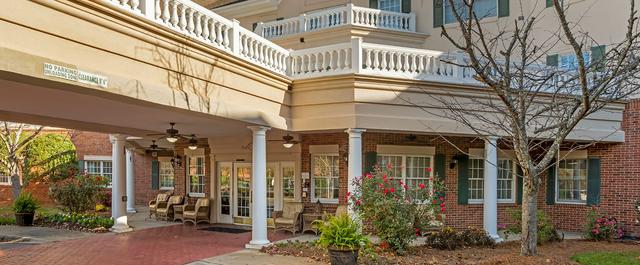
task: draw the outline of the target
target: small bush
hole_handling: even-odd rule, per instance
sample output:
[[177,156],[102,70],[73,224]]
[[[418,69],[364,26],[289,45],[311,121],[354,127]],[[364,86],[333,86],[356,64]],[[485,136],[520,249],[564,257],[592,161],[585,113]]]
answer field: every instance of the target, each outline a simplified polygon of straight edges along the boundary
[[70,213],[72,214],[60,213],[55,213],[57,214],[48,215],[43,218],[44,222],[49,222],[59,224],[69,223],[78,225],[84,228],[94,229],[95,228],[103,227],[107,229],[113,226],[114,223],[112,219],[108,217],[104,217],[96,215],[88,214]]
[[358,249],[367,245],[369,242],[367,237],[361,233],[361,229],[358,223],[352,220],[350,216],[344,214],[337,216],[332,216],[326,221],[316,221],[314,225],[316,226],[321,234],[319,239],[317,240],[317,244],[322,247],[328,248],[349,249]]
[[436,231],[429,233],[425,236],[426,240],[426,245],[435,248],[443,250],[454,250],[461,247],[469,247],[474,246],[491,247],[495,245],[495,243],[484,230],[473,227],[469,227],[462,231],[457,231],[453,228],[449,227],[445,227],[439,231]]
[[614,239],[620,238],[624,236],[624,232],[617,221],[615,217],[609,216],[605,214],[600,214],[592,209],[587,216],[587,225],[585,233],[587,238],[599,241],[600,240],[605,240],[610,241]]
[[97,176],[89,176],[84,175],[70,178],[54,183],[50,188],[49,196],[65,208],[63,209],[70,213],[85,212],[94,209],[102,188],[108,183],[104,178]]
[[15,217],[10,216],[12,217],[7,216],[7,217],[0,216],[0,225],[14,225],[15,223]]
[[33,197],[31,193],[27,192],[22,192],[16,200],[14,201],[13,208],[14,213],[35,213],[35,211],[39,208],[38,203]]
[[[538,224],[537,226],[538,234],[538,238],[537,243],[542,244],[547,242],[560,241],[561,237],[548,217],[544,212],[539,210],[537,213]],[[505,238],[512,234],[520,234],[522,231],[522,212],[520,208],[515,210],[509,209],[508,213],[513,223],[512,225],[508,225],[504,231],[505,233]]]

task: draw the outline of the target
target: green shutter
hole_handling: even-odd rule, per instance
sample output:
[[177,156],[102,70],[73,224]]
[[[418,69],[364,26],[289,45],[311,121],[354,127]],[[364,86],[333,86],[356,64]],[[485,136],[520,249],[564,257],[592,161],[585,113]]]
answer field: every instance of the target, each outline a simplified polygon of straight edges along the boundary
[[517,166],[516,174],[517,176],[517,181],[516,185],[517,185],[516,189],[517,195],[516,193],[517,204],[521,205],[522,204],[523,192],[523,171],[521,167],[519,166]]
[[552,54],[554,55],[548,55],[546,58],[546,65],[551,66],[558,66],[558,59],[559,59],[557,54]]
[[457,158],[458,162],[458,191],[457,189],[458,195],[458,204],[464,205],[468,204],[468,195],[469,191],[468,182],[468,173],[469,169],[468,164],[469,163],[467,155],[462,155]]
[[553,5],[553,0],[546,0],[546,8],[554,6]]
[[498,17],[508,17],[509,15],[509,0],[499,0],[498,3]]
[[588,168],[587,191],[587,205],[598,205],[600,202],[600,186],[601,182],[600,167],[600,158],[588,158]]
[[433,0],[433,28],[440,27],[444,24],[443,7],[443,0]]
[[434,158],[434,172],[436,176],[437,176],[439,180],[444,181],[446,177],[446,173],[445,156],[444,154],[436,154]]
[[78,173],[80,174],[84,174],[85,168],[85,161],[83,160],[79,160],[77,161],[78,165],[77,163]]
[[154,190],[158,190],[159,188],[159,161],[155,160],[153,160],[151,166],[151,175],[152,180],[151,182],[153,191]]
[[411,0],[402,0],[402,4],[401,5],[402,13],[410,13],[411,11]]
[[364,162],[364,174],[373,172],[374,171],[374,167],[377,163],[377,152],[373,151],[368,151],[370,152],[365,152]]
[[603,71],[604,69],[604,62],[603,60],[605,55],[606,47],[605,45],[599,45],[601,46],[596,46],[591,48],[591,63],[596,65],[595,66],[597,71]]
[[547,184],[546,197],[547,195],[546,201],[548,205],[552,205],[555,204],[555,190],[556,168],[556,163],[554,159],[549,166],[547,173],[547,181],[546,186]]
[[369,7],[374,9],[378,9],[378,1],[376,0],[369,0]]

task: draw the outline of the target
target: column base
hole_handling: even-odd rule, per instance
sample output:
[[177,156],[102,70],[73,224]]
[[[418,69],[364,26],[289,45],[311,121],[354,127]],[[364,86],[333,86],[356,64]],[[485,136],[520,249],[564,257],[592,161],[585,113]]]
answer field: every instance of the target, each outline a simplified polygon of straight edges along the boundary
[[137,213],[137,210],[134,208],[127,208],[127,213]]
[[268,240],[253,240],[246,244],[245,243],[245,248],[248,249],[255,249],[259,250],[263,248],[262,247],[268,246],[272,243]]
[[493,235],[489,234],[489,237],[496,243],[500,243],[504,241],[500,236],[496,234],[497,235]]
[[121,233],[130,232],[134,230],[129,226],[125,224],[116,224],[108,230],[112,231],[111,232],[117,233]]

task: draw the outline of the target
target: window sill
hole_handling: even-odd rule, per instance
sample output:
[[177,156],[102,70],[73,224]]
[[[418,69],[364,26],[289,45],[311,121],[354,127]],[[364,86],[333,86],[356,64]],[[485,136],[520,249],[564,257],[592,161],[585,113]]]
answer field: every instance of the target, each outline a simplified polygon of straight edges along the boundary
[[172,190],[170,191],[174,190],[174,187],[160,187],[160,190]]
[[[480,20],[480,24],[482,24],[493,23],[498,22],[499,18],[497,15],[495,16],[484,18]],[[459,24],[457,20],[456,21],[449,23],[445,23],[444,26],[445,29],[451,29],[459,27]]]
[[[498,200],[497,203],[500,204],[513,204],[516,202],[513,200]],[[484,200],[470,200],[469,199],[468,204],[484,204]]]
[[198,198],[204,198],[205,196],[205,194],[203,193],[188,193],[189,197]]
[[585,206],[587,205],[586,201],[583,202],[579,201],[555,201],[556,204],[574,205],[581,205]]
[[11,183],[2,182],[1,184],[0,182],[0,186],[11,186]]
[[323,204],[339,204],[339,200],[337,199],[324,199],[312,198],[310,203],[317,203],[318,201],[318,200]]

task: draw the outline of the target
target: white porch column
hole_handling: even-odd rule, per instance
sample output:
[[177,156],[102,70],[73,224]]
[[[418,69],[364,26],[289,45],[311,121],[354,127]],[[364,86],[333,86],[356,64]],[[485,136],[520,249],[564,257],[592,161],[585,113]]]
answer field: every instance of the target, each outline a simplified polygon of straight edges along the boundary
[[266,171],[266,131],[270,129],[269,127],[261,126],[250,126],[249,129],[251,129],[253,133],[252,170],[252,219],[252,240],[244,247],[259,249],[263,246],[268,245],[270,242],[267,237],[267,194]]
[[[362,133],[366,131],[365,129],[350,128],[345,131],[349,134],[348,151],[348,191],[353,195],[355,187],[353,183],[356,177],[361,177],[363,165],[362,160]],[[349,207],[349,212],[351,215],[351,210]]]
[[132,148],[126,148],[126,194],[127,198],[126,207],[127,213],[136,213],[135,204],[135,174],[134,153]]
[[125,144],[126,138],[124,135],[116,134],[110,136],[112,144],[112,217],[114,220],[114,225],[110,230],[117,233],[126,232],[133,230],[127,225],[126,202],[122,200],[126,190],[126,173]]
[[497,166],[497,137],[490,137],[485,140],[484,186],[484,196],[483,219],[483,225],[486,232],[497,242],[502,241],[497,232],[497,173],[498,175]]

